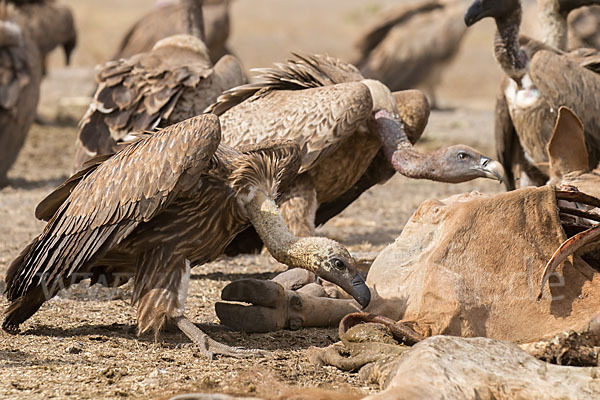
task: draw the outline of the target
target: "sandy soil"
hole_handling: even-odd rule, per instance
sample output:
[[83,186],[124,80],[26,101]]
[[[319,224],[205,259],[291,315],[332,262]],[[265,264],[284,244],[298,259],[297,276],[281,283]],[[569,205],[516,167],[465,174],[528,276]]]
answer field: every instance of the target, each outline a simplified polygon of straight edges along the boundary
[[[23,334],[13,336],[0,332],[0,398],[161,398],[184,391],[209,391],[272,396],[286,385],[313,386],[368,393],[376,388],[362,385],[356,375],[329,368],[318,368],[308,363],[306,353],[310,346],[325,346],[337,341],[336,329],[313,329],[249,335],[227,331],[218,325],[213,305],[225,285],[232,280],[247,277],[270,278],[283,269],[267,257],[258,255],[224,259],[194,269],[188,302],[188,316],[206,328],[214,338],[228,344],[272,351],[268,357],[244,360],[221,359],[210,361],[201,358],[182,334],[166,332],[157,343],[152,336],[135,337],[135,311],[130,306],[127,288],[112,291],[77,286],[46,303],[36,315],[23,325]],[[233,4],[233,26],[232,47],[248,68],[268,65],[273,61],[285,59],[290,51],[323,52],[349,59],[353,55],[352,43],[357,31],[391,0],[236,0]],[[439,92],[442,104],[456,106],[454,111],[433,113],[420,148],[431,149],[453,143],[466,143],[492,156],[493,103],[500,72],[493,59],[491,50],[493,24],[485,22],[469,33],[455,64],[449,68]],[[33,217],[34,206],[69,174],[77,128],[72,124],[61,126],[34,126],[16,164],[10,173],[11,183],[0,192],[0,278],[16,254],[45,226]],[[64,68],[59,53],[52,55],[50,73],[43,86],[42,114],[49,119],[66,114],[69,121],[78,119],[93,87],[93,65],[110,57],[129,24],[151,7],[153,0],[120,0],[63,0],[74,8],[80,34],[80,41],[71,68]],[[411,180],[398,176],[366,193],[343,213],[319,229],[319,233],[341,241],[353,250],[379,250],[396,237],[415,208],[424,200],[474,190],[496,193],[503,189],[496,182],[479,180],[467,184],[451,185]],[[1,298],[0,307],[6,306],[6,300]]]

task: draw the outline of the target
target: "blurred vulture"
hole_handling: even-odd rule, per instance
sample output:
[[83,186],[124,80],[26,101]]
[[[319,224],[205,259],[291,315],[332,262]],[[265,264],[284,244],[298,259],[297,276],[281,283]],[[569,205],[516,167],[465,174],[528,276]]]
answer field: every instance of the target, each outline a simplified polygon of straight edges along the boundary
[[[185,0],[173,1],[158,5],[151,11],[142,17],[132,26],[123,39],[113,59],[126,58],[144,52],[150,51],[156,42],[166,37],[186,32],[186,27],[183,22],[186,11],[185,6]],[[203,39],[209,50],[211,60],[214,64],[223,56],[230,53],[226,45],[230,32],[229,5],[230,0],[205,0],[199,2],[203,4],[204,28],[204,35]]]
[[46,72],[46,64],[45,59],[48,54],[58,46],[62,46],[64,50],[67,64],[69,64],[71,54],[76,44],[77,39],[73,16],[69,7],[65,5],[59,4],[53,0],[36,0],[23,1],[11,0],[11,2],[17,5],[19,11],[26,19],[27,27],[31,33],[33,39],[39,48],[43,62],[43,71]]
[[[546,147],[553,131],[553,123],[556,119],[556,113],[560,106],[566,106],[582,117],[585,128],[590,167],[597,165],[600,160],[600,114],[589,111],[600,109],[600,99],[597,95],[600,89],[600,76],[592,70],[598,70],[600,55],[595,51],[586,49],[567,53],[552,46],[566,46],[566,16],[572,8],[591,3],[588,1],[564,1],[554,0],[542,2],[542,21],[547,31],[546,44],[518,35],[522,12],[520,0],[476,0],[465,14],[465,21],[469,26],[486,17],[494,17],[498,29],[494,45],[496,59],[507,76],[496,104],[496,124],[495,131],[498,156],[505,167],[507,189],[532,185],[543,185],[548,181],[549,167]],[[561,12],[548,13],[550,7]]]
[[148,52],[135,55],[129,58],[108,62],[99,68],[96,78],[98,87],[89,108],[81,121],[77,153],[74,168],[78,169],[89,159],[95,156],[114,152],[118,143],[128,138],[130,133],[151,130],[157,127],[164,127],[199,114],[208,106],[225,90],[244,83],[245,79],[241,66],[235,57],[227,55],[223,57],[213,67],[205,45],[198,35],[202,27],[202,4],[196,0],[189,0],[186,4],[188,15],[181,15],[188,25],[188,32],[196,34],[181,34],[162,39]]
[[49,221],[43,232],[29,244],[11,264],[6,275],[6,293],[10,303],[3,325],[5,330],[15,330],[63,287],[91,277],[91,284],[119,285],[134,277],[133,303],[137,305],[138,328],[140,333],[153,329],[157,333],[166,320],[174,322],[196,344],[204,355],[211,357],[215,354],[238,356],[246,353],[213,341],[183,315],[190,276],[190,263],[201,264],[216,259],[239,231],[252,224],[273,256],[282,263],[295,267],[305,268],[342,287],[364,307],[370,302],[370,291],[356,270],[354,260],[343,246],[329,239],[315,237],[299,238],[292,235],[285,225],[274,201],[280,186],[285,187],[296,173],[300,163],[297,145],[290,142],[268,142],[238,150],[220,144],[221,135],[218,117],[204,114],[141,137],[110,158],[104,157],[69,179],[37,206],[36,217]]
[[569,17],[569,48],[574,49],[585,47],[592,48],[600,50],[600,6],[592,6],[574,10]]
[[358,61],[354,63],[365,77],[379,80],[394,91],[410,89],[420,86],[425,88],[430,99],[432,106],[437,107],[434,89],[439,83],[444,70],[457,53],[466,30],[462,17],[464,10],[463,0],[420,0],[407,4],[403,3],[391,10],[384,12],[382,18],[369,27],[356,43],[360,53]]
[[[416,141],[425,127],[429,110],[427,102],[419,92],[393,93],[379,81],[365,79],[355,67],[326,56],[300,56],[269,69],[260,70],[255,82],[226,91],[209,110],[220,116],[223,132],[223,141],[234,147],[276,139],[293,140],[300,146],[302,157],[300,170],[280,199],[283,216],[291,230],[297,235],[310,235],[314,232],[316,217],[321,223],[341,210],[371,185],[388,180],[395,170],[408,177],[455,183],[482,177],[501,179],[502,169],[500,165],[467,146],[459,145],[441,149],[429,154],[420,154],[413,149],[411,141]],[[325,218],[316,215],[323,203],[330,207]],[[403,109],[405,100],[409,105]],[[407,136],[407,129],[412,137]]]
[[36,114],[36,109],[38,101],[41,76],[41,63],[39,51],[27,29],[23,24],[23,19],[15,9],[10,6],[0,6],[0,186],[6,184],[6,173],[15,161],[24,142],[27,134]]

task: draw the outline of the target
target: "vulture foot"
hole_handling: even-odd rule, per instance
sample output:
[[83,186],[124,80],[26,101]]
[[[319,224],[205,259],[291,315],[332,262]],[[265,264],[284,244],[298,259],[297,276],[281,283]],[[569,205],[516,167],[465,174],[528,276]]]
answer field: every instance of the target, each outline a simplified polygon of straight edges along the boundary
[[268,352],[256,349],[242,349],[229,346],[218,342],[212,339],[192,322],[184,316],[182,316],[175,319],[176,324],[181,330],[191,341],[197,345],[202,355],[210,359],[215,359],[215,356],[219,355],[237,358],[246,358],[256,356],[263,356]]

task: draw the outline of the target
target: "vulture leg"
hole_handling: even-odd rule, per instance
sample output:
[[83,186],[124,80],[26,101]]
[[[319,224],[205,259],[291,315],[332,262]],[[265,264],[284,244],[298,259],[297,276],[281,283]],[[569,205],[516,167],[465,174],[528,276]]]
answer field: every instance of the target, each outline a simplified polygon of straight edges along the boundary
[[152,329],[156,336],[167,320],[173,321],[177,326],[191,341],[197,345],[201,353],[209,359],[213,359],[217,355],[222,355],[234,357],[245,357],[262,354],[257,350],[244,350],[228,346],[213,340],[186,317],[184,315],[185,303],[187,296],[190,278],[191,268],[190,262],[177,254],[171,246],[158,246],[139,255],[137,262],[138,268],[134,284],[133,302],[138,304],[138,330],[140,334]]

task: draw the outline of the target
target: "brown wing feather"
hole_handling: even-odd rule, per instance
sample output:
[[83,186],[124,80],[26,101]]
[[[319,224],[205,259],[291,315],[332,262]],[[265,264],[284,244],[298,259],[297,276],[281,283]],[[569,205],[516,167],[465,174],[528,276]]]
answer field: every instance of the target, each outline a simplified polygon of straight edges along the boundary
[[221,115],[231,108],[246,100],[259,98],[271,91],[282,90],[300,90],[349,82],[360,81],[364,79],[358,70],[352,65],[335,58],[324,55],[304,55],[294,54],[295,58],[289,60],[285,63],[278,63],[272,68],[254,69],[258,74],[255,78],[255,82],[228,90],[212,105],[205,111]]
[[[139,54],[129,59],[107,62],[97,73],[98,88],[91,104],[80,124],[81,128],[79,136],[80,145],[86,149],[84,153],[103,154],[112,152],[116,143],[132,131],[139,131],[152,129],[171,116],[178,100],[186,88],[194,88],[200,81],[209,78],[213,71],[207,53],[187,47],[171,45],[155,49],[148,53]],[[190,111],[186,118],[198,114],[201,110],[194,112]]]
[[[100,257],[130,234],[140,222],[150,220],[172,201],[182,190],[186,190],[200,178],[201,173],[207,169],[220,141],[220,130],[217,117],[202,115],[172,126],[131,144],[87,174],[72,191],[70,195],[54,215],[40,236],[10,266],[6,277],[8,298],[13,301],[44,283],[53,295],[57,289],[56,285],[69,280],[71,276]],[[188,178],[195,175],[195,180]]]
[[302,157],[301,173],[310,168],[322,157],[336,149],[338,145],[355,132],[368,118],[372,109],[372,101],[368,87],[358,82],[339,84],[293,91],[283,90],[271,91],[265,95],[245,101],[231,109],[220,117],[223,131],[223,141],[233,147],[276,139],[293,140],[299,145]]

